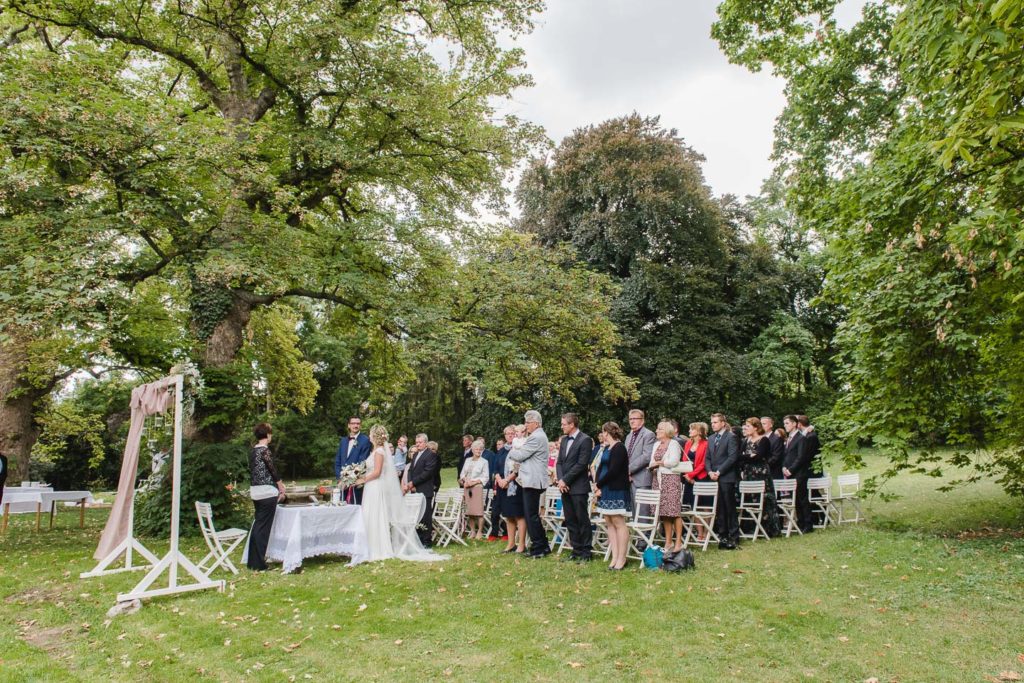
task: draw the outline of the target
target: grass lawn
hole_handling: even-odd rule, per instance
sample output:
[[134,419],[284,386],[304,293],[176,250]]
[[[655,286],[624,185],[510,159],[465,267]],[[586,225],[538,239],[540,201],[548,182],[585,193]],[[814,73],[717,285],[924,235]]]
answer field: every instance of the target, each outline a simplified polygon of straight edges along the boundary
[[[900,501],[866,503],[870,522],[793,538],[745,544],[740,551],[697,553],[697,571],[676,576],[641,569],[611,574],[600,561],[582,567],[559,559],[532,561],[501,555],[495,542],[451,549],[450,562],[428,565],[388,562],[349,568],[337,557],[307,560],[300,575],[229,573],[228,590],[152,600],[137,614],[108,619],[105,614],[119,592],[129,590],[141,576],[138,572],[80,581],[77,574],[88,569],[107,510],[90,511],[80,531],[77,512],[60,516],[54,531],[33,532],[34,515],[16,515],[0,546],[0,681],[217,680],[481,680],[642,680],[993,681],[1024,673],[1024,512],[991,482],[981,482],[948,494],[935,491],[937,479],[905,474],[888,487],[904,494]],[[189,538],[184,547],[193,561],[201,558],[201,539]],[[167,545],[146,541],[156,553]]]

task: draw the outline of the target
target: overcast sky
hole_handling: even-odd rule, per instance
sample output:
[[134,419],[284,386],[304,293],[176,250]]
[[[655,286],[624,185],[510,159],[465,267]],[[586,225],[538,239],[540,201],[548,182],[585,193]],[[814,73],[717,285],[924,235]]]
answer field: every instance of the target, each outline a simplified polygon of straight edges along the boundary
[[[766,72],[754,74],[727,61],[710,35],[718,0],[550,0],[533,33],[517,41],[526,52],[528,68],[537,85],[519,92],[506,110],[542,126],[556,143],[577,128],[636,111],[643,115],[660,115],[663,126],[677,129],[683,140],[706,157],[704,174],[715,195],[731,193],[742,197],[758,193],[763,179],[769,175],[774,122],[784,106],[783,83]],[[859,0],[849,0],[846,5],[863,3]]]

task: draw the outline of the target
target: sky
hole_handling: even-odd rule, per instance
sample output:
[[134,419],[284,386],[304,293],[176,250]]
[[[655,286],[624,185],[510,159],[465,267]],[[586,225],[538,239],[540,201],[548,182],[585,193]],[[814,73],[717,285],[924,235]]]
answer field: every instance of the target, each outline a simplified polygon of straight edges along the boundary
[[[647,116],[658,115],[664,127],[676,129],[685,142],[707,158],[702,169],[714,195],[734,194],[740,197],[758,194],[763,180],[770,174],[774,123],[785,104],[782,81],[765,70],[757,74],[729,63],[710,34],[718,0],[548,0],[548,9],[538,18],[536,30],[515,43],[525,50],[528,70],[535,80],[535,87],[519,91],[502,109],[542,126],[555,143],[577,128],[634,112]],[[840,18],[857,16],[862,0],[848,0],[840,10]]]

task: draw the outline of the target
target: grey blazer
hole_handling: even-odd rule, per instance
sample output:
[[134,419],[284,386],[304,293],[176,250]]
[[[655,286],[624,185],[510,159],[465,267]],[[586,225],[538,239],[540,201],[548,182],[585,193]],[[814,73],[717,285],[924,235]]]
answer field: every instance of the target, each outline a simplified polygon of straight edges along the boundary
[[629,455],[629,469],[632,480],[633,488],[649,488],[652,484],[652,473],[649,467],[652,448],[656,440],[655,433],[643,426],[634,438],[633,432],[626,434],[623,444]]
[[547,469],[548,455],[548,439],[542,428],[538,426],[526,439],[521,448],[510,451],[507,458],[521,464],[517,478],[518,485],[526,488],[545,489],[549,486],[549,478]]

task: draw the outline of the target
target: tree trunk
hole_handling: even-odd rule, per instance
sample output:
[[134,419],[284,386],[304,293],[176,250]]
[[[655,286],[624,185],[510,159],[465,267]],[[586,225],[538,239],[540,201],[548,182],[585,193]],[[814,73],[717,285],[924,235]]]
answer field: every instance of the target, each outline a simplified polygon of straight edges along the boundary
[[[235,433],[237,423],[245,412],[247,395],[252,390],[248,385],[250,380],[245,368],[236,363],[237,356],[244,342],[245,329],[250,319],[254,304],[247,292],[230,290],[224,286],[217,294],[223,305],[218,309],[221,317],[204,331],[201,316],[193,300],[193,330],[203,345],[198,355],[197,362],[204,386],[201,398],[197,402],[186,436],[208,444],[229,441]],[[203,315],[210,314],[209,309]]]
[[14,474],[13,481],[29,479],[29,471],[31,450],[39,435],[39,429],[35,420],[34,409],[37,401],[49,395],[53,382],[44,387],[33,386],[24,377],[28,362],[27,345],[16,336],[11,341],[0,346],[0,451],[9,457]]

